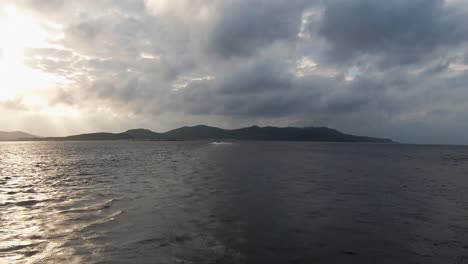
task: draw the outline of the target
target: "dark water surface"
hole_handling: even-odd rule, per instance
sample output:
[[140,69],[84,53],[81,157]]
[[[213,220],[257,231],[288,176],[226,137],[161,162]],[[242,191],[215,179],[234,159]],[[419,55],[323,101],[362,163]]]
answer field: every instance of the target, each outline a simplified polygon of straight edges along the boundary
[[0,143],[0,263],[438,263],[468,263],[468,147],[361,144],[246,142],[227,144],[210,144],[206,142],[40,142],[36,143]]

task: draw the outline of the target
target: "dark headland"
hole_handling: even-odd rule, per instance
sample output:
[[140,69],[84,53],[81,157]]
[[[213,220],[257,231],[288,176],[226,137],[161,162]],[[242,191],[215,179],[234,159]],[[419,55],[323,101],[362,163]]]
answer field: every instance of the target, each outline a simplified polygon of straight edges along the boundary
[[22,139],[26,140],[27,139],[34,139],[38,137],[24,132],[17,131],[11,132],[4,132],[0,131],[0,141],[13,141]]
[[378,138],[345,134],[333,129],[325,127],[306,127],[302,128],[290,127],[262,127],[254,126],[236,129],[224,129],[202,125],[195,126],[186,126],[163,133],[159,133],[146,129],[134,129],[121,133],[96,133],[82,134],[63,137],[35,137],[28,134],[25,136],[19,134],[17,138],[8,137],[4,138],[2,132],[0,132],[0,140],[7,141],[17,140],[40,141],[76,141],[99,140],[143,140],[166,141],[173,140],[177,141],[196,140],[247,140],[270,141],[304,141],[327,142],[362,142],[385,143],[394,143],[391,139]]

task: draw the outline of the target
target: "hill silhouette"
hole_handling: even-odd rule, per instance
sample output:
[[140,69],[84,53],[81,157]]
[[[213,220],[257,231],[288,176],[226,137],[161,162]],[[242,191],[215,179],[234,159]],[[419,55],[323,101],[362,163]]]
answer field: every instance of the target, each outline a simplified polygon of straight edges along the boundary
[[26,139],[37,138],[37,136],[33,135],[23,132],[19,131],[9,132],[4,132],[0,131],[0,141],[11,141],[22,140]]
[[263,127],[253,126],[236,129],[224,129],[202,125],[195,126],[186,126],[163,133],[159,133],[146,129],[132,129],[122,133],[92,133],[68,136],[66,137],[57,137],[35,138],[31,140],[71,141],[84,140],[181,140],[248,140],[271,141],[312,141],[335,142],[363,142],[392,143],[393,141],[389,139],[361,136],[345,134],[337,130],[325,127],[306,127],[302,128],[292,127]]

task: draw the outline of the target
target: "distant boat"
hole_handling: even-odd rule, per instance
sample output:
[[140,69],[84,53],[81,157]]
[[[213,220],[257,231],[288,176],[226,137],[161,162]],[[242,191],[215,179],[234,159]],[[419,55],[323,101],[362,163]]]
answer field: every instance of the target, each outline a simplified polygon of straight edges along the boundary
[[211,142],[210,144],[215,145],[228,145],[233,144],[229,142],[217,141],[213,141],[215,142]]

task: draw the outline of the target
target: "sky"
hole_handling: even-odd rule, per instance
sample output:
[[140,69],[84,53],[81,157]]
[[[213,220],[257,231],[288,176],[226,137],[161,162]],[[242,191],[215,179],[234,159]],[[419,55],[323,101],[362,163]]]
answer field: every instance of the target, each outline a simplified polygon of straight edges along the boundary
[[20,130],[43,136],[56,136],[99,131],[122,132],[131,128],[147,128],[160,132],[186,125],[204,124],[226,128],[235,128],[253,125],[268,126],[325,126],[354,134],[390,138],[400,142],[446,144],[468,144],[468,0],[223,0],[89,0],[73,1],[51,0],[0,0],[0,131]]

